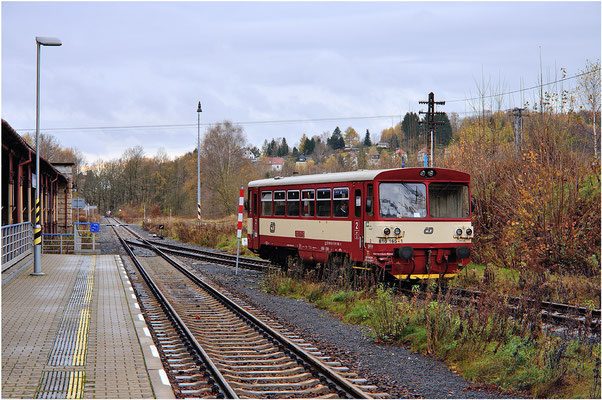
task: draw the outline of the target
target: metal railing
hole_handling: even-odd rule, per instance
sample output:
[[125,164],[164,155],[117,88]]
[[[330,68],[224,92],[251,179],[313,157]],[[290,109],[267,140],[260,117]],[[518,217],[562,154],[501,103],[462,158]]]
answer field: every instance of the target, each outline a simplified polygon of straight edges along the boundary
[[42,234],[42,252],[45,254],[73,254],[75,246],[74,243],[74,234],[54,234],[50,233],[48,234]]
[[90,223],[74,223],[73,233],[63,234],[42,234],[42,252],[48,254],[94,254],[98,253],[96,242],[96,235],[94,232],[90,232]]
[[[65,254],[98,253],[96,242],[96,234],[90,231],[90,223],[75,223],[73,233],[60,234],[56,233],[46,233],[42,234],[42,252],[49,254]],[[33,226],[29,221],[24,223],[2,226],[2,270],[6,270],[23,258],[33,252]]]
[[74,251],[76,254],[89,253],[94,254],[98,253],[96,246],[96,234],[90,231],[90,223],[74,223]]
[[5,270],[24,257],[32,252],[33,246],[33,226],[29,221],[17,224],[2,226],[2,270]]

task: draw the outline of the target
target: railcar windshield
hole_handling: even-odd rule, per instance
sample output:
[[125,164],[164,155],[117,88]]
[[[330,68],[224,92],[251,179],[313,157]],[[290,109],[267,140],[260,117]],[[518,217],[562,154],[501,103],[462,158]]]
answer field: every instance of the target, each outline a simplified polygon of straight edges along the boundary
[[455,183],[436,183],[434,182],[429,184],[429,212],[431,217],[436,218],[469,218],[470,207],[469,202],[469,190],[467,184]]
[[426,185],[421,183],[381,183],[379,186],[379,210],[381,218],[426,218]]

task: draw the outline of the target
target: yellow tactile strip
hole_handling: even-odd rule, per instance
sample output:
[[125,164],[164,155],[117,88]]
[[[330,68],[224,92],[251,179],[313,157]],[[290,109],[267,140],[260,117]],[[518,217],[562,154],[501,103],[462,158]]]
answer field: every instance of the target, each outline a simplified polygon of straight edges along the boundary
[[91,297],[94,281],[94,273],[96,262],[96,256],[93,256],[90,264],[82,262],[74,287],[73,291],[62,317],[53,348],[48,361],[48,365],[55,366],[66,366],[70,365],[81,366],[85,364],[85,356],[88,330],[90,318],[90,309]]
[[[73,290],[62,317],[55,342],[48,361],[49,366],[84,366],[86,359],[90,318],[90,311],[94,282],[94,274],[96,263],[96,256],[92,256],[91,263],[82,262]],[[43,373],[39,388],[36,394],[36,398],[82,398],[85,379],[85,371],[52,371]]]

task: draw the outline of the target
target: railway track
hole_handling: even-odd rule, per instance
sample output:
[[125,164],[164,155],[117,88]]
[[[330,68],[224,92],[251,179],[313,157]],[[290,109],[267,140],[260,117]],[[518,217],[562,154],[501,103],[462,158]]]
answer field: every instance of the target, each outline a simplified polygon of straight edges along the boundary
[[[187,247],[163,243],[156,241],[146,240],[147,244],[143,242],[137,243],[131,242],[128,244],[136,245],[150,249],[154,246],[165,252],[180,256],[192,258],[205,261],[234,266],[236,263],[236,256],[221,252],[187,248]],[[254,270],[265,270],[270,268],[271,264],[269,261],[247,257],[239,257],[239,267]]]
[[[557,325],[572,326],[588,324],[591,329],[600,329],[601,314],[601,310],[591,310],[585,307],[546,301],[525,300],[518,297],[506,297],[507,303],[510,308],[518,314],[523,307],[539,307],[542,315],[542,319],[546,322]],[[157,241],[148,241],[151,243],[168,252],[181,256],[188,257],[211,262],[215,262],[230,265],[235,265],[235,256],[211,251],[191,249],[183,246],[162,243]],[[486,296],[484,292],[462,288],[453,288],[453,296],[460,302],[466,303],[472,299],[477,299]],[[268,261],[249,258],[241,258],[239,265],[243,268],[261,270],[271,267]],[[150,247],[141,243],[136,245],[149,248]]]
[[[135,265],[140,279],[132,278],[142,307],[154,332],[156,341],[164,357],[164,363],[175,391],[179,397],[274,398],[370,398],[387,396],[349,371],[338,362],[330,360],[318,350],[281,327],[266,323],[267,317],[260,318],[239,305],[240,299],[232,299],[190,272],[181,264],[150,243],[144,243],[161,257],[136,257],[131,247],[118,232],[118,227],[113,225],[113,229]],[[131,231],[126,231],[126,235],[136,235]]]
[[[578,327],[586,327],[599,334],[601,325],[600,310],[591,310],[585,307],[546,301],[539,301],[532,299],[509,296],[504,296],[505,305],[509,308],[511,314],[518,316],[535,309],[539,310],[543,322],[553,325],[573,328]],[[450,292],[450,301],[455,304],[465,306],[480,301],[487,301],[491,294],[484,292],[462,288],[449,288],[444,290],[444,293]],[[412,291],[402,289],[407,295],[413,295]]]

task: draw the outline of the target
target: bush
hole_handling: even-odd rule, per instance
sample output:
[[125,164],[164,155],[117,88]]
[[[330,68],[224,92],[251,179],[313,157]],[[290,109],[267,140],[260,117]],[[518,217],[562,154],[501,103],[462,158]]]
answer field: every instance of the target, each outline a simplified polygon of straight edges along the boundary
[[583,152],[582,142],[572,133],[580,123],[574,114],[537,114],[531,116],[525,126],[523,148],[515,149],[510,118],[500,113],[483,122],[475,121],[466,123],[456,135],[449,156],[444,161],[445,167],[461,169],[471,174],[472,193],[478,203],[473,215],[475,238],[473,242],[473,260],[482,264],[493,263],[517,269],[521,264],[534,271],[545,269],[595,276],[600,275],[600,261],[597,257],[600,253],[600,161]]

